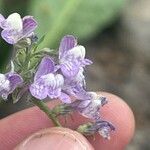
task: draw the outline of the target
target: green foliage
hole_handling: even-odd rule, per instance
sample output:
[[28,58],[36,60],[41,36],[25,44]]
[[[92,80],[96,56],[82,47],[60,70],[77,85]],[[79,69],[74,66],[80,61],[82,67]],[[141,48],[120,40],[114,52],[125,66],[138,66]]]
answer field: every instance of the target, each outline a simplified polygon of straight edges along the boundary
[[30,3],[29,13],[33,15],[37,19],[39,24],[39,29],[38,27],[37,31],[40,36],[46,33],[46,37],[43,43],[43,46],[55,46],[55,43],[57,43],[63,35],[68,34],[73,34],[77,36],[80,40],[86,40],[91,38],[107,26],[113,21],[117,15],[118,12],[123,4],[123,0],[45,0],[41,1],[37,0],[30,0],[31,5]]

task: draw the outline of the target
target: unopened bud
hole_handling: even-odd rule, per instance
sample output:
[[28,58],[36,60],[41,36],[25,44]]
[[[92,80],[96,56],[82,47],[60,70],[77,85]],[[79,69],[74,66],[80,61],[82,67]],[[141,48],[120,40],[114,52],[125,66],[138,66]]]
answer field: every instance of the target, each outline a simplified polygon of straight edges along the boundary
[[72,111],[73,113],[73,111],[72,107],[68,104],[63,104],[56,106],[53,110],[54,114],[57,116],[70,114]]
[[84,135],[93,135],[96,131],[93,127],[93,123],[89,123],[91,122],[84,124],[79,126],[77,130],[78,132]]

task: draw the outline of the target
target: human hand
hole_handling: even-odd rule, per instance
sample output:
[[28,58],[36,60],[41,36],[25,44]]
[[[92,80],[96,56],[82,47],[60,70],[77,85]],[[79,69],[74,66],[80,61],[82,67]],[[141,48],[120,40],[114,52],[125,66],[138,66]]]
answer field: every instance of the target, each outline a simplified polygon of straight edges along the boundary
[[[40,129],[52,127],[52,122],[50,122],[46,115],[40,111],[37,107],[30,108],[14,114],[9,116],[5,118],[0,121],[0,150],[9,150],[13,149],[23,140],[32,134],[38,131],[38,133],[34,134],[30,140],[26,140],[22,143],[18,149],[34,150],[34,149],[39,150],[44,150],[48,149],[55,150],[59,149],[63,150],[70,150],[68,149],[74,150],[78,149],[81,150],[85,148],[85,146],[87,150],[92,150],[93,148],[96,150],[124,150],[127,145],[130,141],[133,136],[135,124],[134,123],[134,117],[132,112],[125,102],[118,97],[114,95],[107,93],[101,93],[109,99],[109,103],[100,110],[103,117],[107,120],[112,122],[116,128],[115,132],[111,134],[111,139],[109,140],[102,139],[98,134],[95,135],[95,139],[92,137],[87,137],[88,141],[80,134],[69,129],[59,128],[53,128],[44,130],[39,132]],[[66,127],[70,127],[73,129],[79,125],[88,121],[88,120],[81,116],[77,114],[73,114],[73,121],[70,119],[68,119]],[[49,106],[52,107],[55,105],[56,101],[52,101]],[[40,138],[34,138],[38,136]],[[24,143],[24,147],[22,146]]]

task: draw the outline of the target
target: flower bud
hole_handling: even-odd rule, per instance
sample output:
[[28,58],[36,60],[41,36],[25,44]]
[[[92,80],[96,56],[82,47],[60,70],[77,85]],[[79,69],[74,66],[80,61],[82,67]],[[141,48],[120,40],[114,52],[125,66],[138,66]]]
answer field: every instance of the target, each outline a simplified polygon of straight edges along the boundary
[[92,130],[93,124],[94,123],[89,123],[91,122],[84,124],[79,126],[77,130],[78,132],[84,135],[92,135],[97,131],[93,128]]
[[70,114],[72,111],[73,113],[73,111],[72,107],[68,104],[59,104],[61,105],[57,105],[53,110],[54,114],[57,116]]

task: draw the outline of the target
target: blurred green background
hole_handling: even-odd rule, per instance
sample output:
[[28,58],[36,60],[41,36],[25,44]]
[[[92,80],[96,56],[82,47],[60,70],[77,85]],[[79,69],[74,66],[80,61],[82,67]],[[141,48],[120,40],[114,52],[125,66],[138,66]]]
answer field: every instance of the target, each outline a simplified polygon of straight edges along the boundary
[[[45,39],[41,46],[41,47],[45,46],[49,46],[52,48],[57,48],[59,42],[61,37],[67,34],[72,34],[78,37],[79,40],[85,42],[91,39],[95,36],[114,21],[118,15],[118,13],[121,8],[123,4],[123,0],[96,0],[92,1],[86,0],[46,0],[42,1],[38,0],[27,0],[23,1],[17,0],[0,0],[0,10],[3,15],[7,16],[13,12],[18,12],[23,16],[27,14],[33,15],[36,19],[39,25],[37,29],[37,33],[39,37],[46,35]],[[0,59],[0,63],[3,64],[8,56],[10,47],[1,40],[1,45],[3,45],[3,48],[1,48],[1,53],[2,59]]]
[[[87,89],[96,91],[101,90],[113,93],[123,98],[132,109],[134,113],[136,121],[136,130],[134,138],[130,145],[127,148],[127,150],[150,150],[150,129],[149,131],[150,123],[150,48],[150,0],[40,0],[0,0],[0,13],[6,16],[13,12],[19,12],[22,16],[29,15],[33,15],[38,22],[39,25],[36,32],[40,38],[44,35],[47,35],[41,46],[42,48],[43,46],[58,49],[60,38],[66,34],[72,34],[78,37],[78,40],[80,44],[85,46],[87,50],[87,57],[91,59],[95,63],[86,70],[87,80]],[[4,102],[0,107],[0,119],[15,112],[31,106],[31,104],[26,103],[22,100],[15,104],[10,101]],[[0,39],[0,71],[2,71],[5,67],[12,51],[12,47]],[[124,117],[120,116],[117,117]]]

